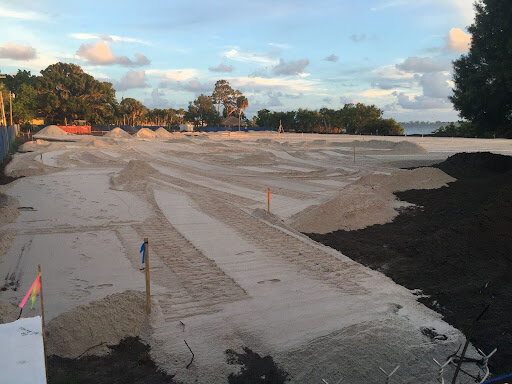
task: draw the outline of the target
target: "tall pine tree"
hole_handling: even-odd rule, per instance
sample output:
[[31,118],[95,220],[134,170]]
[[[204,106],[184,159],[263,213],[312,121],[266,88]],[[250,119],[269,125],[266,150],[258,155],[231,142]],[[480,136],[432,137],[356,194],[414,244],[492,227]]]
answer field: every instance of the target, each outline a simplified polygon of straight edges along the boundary
[[475,21],[467,30],[472,34],[472,42],[470,50],[467,54],[454,61],[454,80],[455,86],[451,100],[461,116],[474,124],[476,133],[480,136],[491,136],[495,134],[501,136],[512,137],[512,5],[511,0],[481,0],[475,4],[476,14]]

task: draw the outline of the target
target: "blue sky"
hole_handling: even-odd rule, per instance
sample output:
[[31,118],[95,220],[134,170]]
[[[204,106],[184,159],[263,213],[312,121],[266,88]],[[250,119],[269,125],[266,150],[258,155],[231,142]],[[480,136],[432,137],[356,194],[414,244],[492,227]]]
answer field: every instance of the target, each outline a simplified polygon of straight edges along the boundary
[[362,102],[376,105],[385,111],[385,116],[400,120],[457,120],[457,115],[447,97],[451,91],[451,62],[467,50],[471,39],[465,28],[473,21],[472,0],[393,0],[329,1],[325,0],[237,1],[119,1],[3,0],[0,4],[0,71],[13,74],[18,68],[31,70],[34,74],[56,61],[73,62],[98,79],[112,81],[119,97],[135,97],[149,107],[184,107],[200,93],[211,94],[215,80],[226,79],[249,98],[249,117],[260,109],[285,110],[300,108],[339,108],[348,102]]

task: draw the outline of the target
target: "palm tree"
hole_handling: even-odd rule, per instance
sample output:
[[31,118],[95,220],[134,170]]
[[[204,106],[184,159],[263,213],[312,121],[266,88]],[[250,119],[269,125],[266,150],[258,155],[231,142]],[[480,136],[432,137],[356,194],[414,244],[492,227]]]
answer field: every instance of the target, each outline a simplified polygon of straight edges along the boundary
[[239,113],[239,130],[240,132],[240,127],[241,115],[242,111],[246,109],[248,106],[249,105],[248,100],[245,96],[239,96],[236,101],[237,106]]

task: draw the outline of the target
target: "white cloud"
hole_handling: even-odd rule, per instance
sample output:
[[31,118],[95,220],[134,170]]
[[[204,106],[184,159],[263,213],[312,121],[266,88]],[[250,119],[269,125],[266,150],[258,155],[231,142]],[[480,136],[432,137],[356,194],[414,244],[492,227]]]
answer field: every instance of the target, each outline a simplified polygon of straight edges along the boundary
[[452,28],[449,32],[447,37],[445,38],[446,42],[446,49],[456,53],[462,53],[466,52],[470,49],[471,43],[471,35],[466,33],[458,28]]
[[339,59],[339,57],[337,55],[333,54],[330,55],[324,58],[325,61],[333,62],[337,62]]
[[278,63],[273,69],[274,74],[279,75],[299,75],[304,73],[304,69],[309,65],[309,59],[303,59],[295,61],[291,61],[287,62],[281,58]]
[[265,53],[257,53],[245,51],[242,51],[238,48],[233,48],[223,54],[228,59],[241,62],[250,62],[271,65],[275,65],[279,62],[275,59],[279,54],[280,50],[276,50]]
[[125,56],[117,56],[113,54],[108,44],[100,40],[93,44],[82,44],[76,53],[81,58],[93,64],[102,65],[118,64],[123,66],[132,67],[138,67],[150,64],[150,60],[145,56],[139,53],[135,53],[135,61]]
[[451,108],[451,103],[446,99],[435,98],[422,95],[413,96],[409,96],[404,93],[396,93],[397,100],[397,104],[404,109],[412,110],[423,109],[444,109]]
[[442,98],[446,99],[452,92],[452,89],[450,85],[450,77],[449,73],[445,72],[436,72],[434,73],[426,73],[422,75],[420,80],[420,84],[423,88],[423,95],[428,97],[437,98]]
[[416,73],[425,73],[436,72],[448,69],[450,67],[449,63],[444,63],[437,61],[437,62],[428,57],[408,57],[406,60],[399,64],[396,64],[396,68],[403,71],[407,72]]
[[32,11],[17,11],[11,10],[1,7],[0,8],[0,18],[7,18],[23,20],[40,20],[44,19],[43,15],[40,14]]
[[130,70],[118,81],[113,81],[113,88],[119,91],[123,91],[128,89],[141,88],[147,88],[148,86],[145,72],[142,70],[136,71]]
[[198,70],[191,68],[186,68],[184,69],[177,69],[161,70],[157,69],[147,70],[146,73],[151,76],[157,77],[157,78],[165,80],[178,81],[184,81],[192,79],[198,77],[200,73]]
[[296,91],[312,91],[316,88],[317,84],[314,80],[298,79],[267,78],[259,77],[238,77],[236,78],[230,78],[226,79],[235,87],[240,88],[245,88],[251,90],[259,90],[274,89]]
[[29,60],[36,58],[36,51],[33,47],[19,44],[8,43],[0,47],[0,58],[5,59],[20,60],[24,61]]
[[208,69],[213,72],[220,72],[229,73],[233,71],[233,66],[222,63],[215,67],[209,67]]
[[83,40],[98,39],[111,42],[119,42],[138,43],[148,45],[150,45],[150,43],[146,41],[140,39],[106,34],[82,33],[73,33],[69,35],[76,39]]

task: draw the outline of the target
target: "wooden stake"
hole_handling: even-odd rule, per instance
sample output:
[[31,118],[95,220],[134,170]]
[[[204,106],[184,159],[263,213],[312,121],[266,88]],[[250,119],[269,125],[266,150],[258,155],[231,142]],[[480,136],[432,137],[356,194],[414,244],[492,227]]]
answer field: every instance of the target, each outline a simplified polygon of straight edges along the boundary
[[48,382],[47,360],[46,343],[45,319],[44,310],[43,282],[41,270],[41,266],[39,263],[38,267],[38,271],[40,286],[40,292],[41,314],[42,327],[43,345],[44,353],[45,367],[46,381]]
[[43,158],[41,153],[41,168],[44,173],[45,170]]
[[271,193],[270,188],[268,188],[267,191],[267,213],[270,214],[270,209]]
[[354,144],[353,151],[353,161],[355,164],[356,160],[356,149]]
[[147,310],[147,314],[151,314],[151,306],[150,287],[150,274],[149,270],[150,266],[149,259],[149,255],[148,238],[144,238],[145,263],[146,288]]

